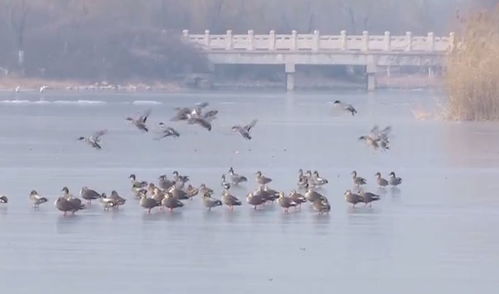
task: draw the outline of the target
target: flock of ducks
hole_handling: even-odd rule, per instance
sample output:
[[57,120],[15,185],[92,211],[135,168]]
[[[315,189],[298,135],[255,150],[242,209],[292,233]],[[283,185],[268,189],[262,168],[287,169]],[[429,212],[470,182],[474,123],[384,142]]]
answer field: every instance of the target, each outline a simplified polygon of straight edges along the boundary
[[[200,195],[204,206],[209,210],[226,205],[231,211],[236,207],[244,204],[232,191],[232,187],[240,185],[249,181],[247,177],[236,173],[232,167],[222,177],[221,185],[223,189],[220,198],[214,197],[214,189],[207,187],[204,183],[195,188],[190,182],[190,178],[175,171],[171,180],[165,174],[158,177],[157,183],[138,180],[134,174],[130,174],[131,190],[140,206],[150,213],[153,209],[166,210],[172,211],[185,206],[184,201],[191,200]],[[321,187],[328,184],[328,180],[320,176],[318,171],[303,171],[301,168],[298,172],[297,189],[293,190],[287,194],[282,191],[277,191],[269,187],[272,179],[266,176],[260,171],[255,172],[255,181],[257,188],[246,195],[246,203],[255,210],[264,205],[278,203],[287,214],[291,208],[299,210],[304,203],[310,203],[312,208],[320,214],[329,213],[331,206],[327,197],[320,192]],[[73,214],[91,205],[92,201],[99,201],[104,210],[117,209],[125,204],[127,199],[121,196],[114,190],[108,195],[101,193],[87,187],[82,187],[78,197],[72,195],[67,187],[61,189],[62,195],[55,200],[55,207],[65,215],[69,213]],[[358,176],[357,171],[352,171],[353,190],[347,190],[344,194],[345,200],[354,207],[360,203],[370,207],[374,201],[380,200],[380,195],[366,191],[361,187],[368,182],[365,178]],[[381,188],[388,186],[399,186],[403,180],[391,171],[388,179],[384,179],[379,171],[375,174],[377,185]],[[49,200],[42,196],[34,189],[28,196],[35,210]],[[8,198],[0,195],[0,203],[8,203]]]
[[[206,102],[196,104],[192,107],[179,107],[175,108],[176,112],[175,116],[169,121],[184,121],[190,125],[197,125],[209,131],[212,131],[212,122],[217,118],[218,110],[209,110],[205,111],[209,104]],[[151,113],[150,108],[142,114],[136,117],[127,117],[126,120],[128,121],[139,130],[143,132],[149,132],[148,119]],[[169,137],[180,137],[180,134],[177,130],[163,122],[158,122],[156,130],[157,135],[154,140],[160,140]],[[109,132],[106,130],[100,130],[87,137],[83,136],[79,137],[78,140],[82,141],[96,149],[102,149],[101,140],[102,137]],[[254,128],[257,123],[256,118],[249,123],[244,125],[235,125],[231,127],[232,131],[241,135],[244,139],[251,140],[252,138],[250,131]]]
[[[240,185],[248,181],[247,177],[236,173],[232,167],[221,178],[221,185],[223,189],[220,199],[214,197],[214,190],[202,183],[198,188],[192,185],[188,176],[181,175],[175,170],[172,179],[168,179],[166,175],[159,175],[157,185],[153,182],[139,181],[134,174],[130,174],[131,188],[139,203],[149,214],[155,208],[163,209],[171,211],[185,206],[183,201],[190,200],[201,194],[203,205],[209,210],[225,205],[231,210],[244,203],[230,191],[232,187]],[[304,170],[300,169],[298,173],[297,189],[287,193],[269,188],[272,178],[265,176],[261,171],[257,171],[255,175],[256,189],[246,195],[246,203],[256,209],[264,204],[277,202],[283,208],[286,213],[292,208],[300,208],[303,203],[309,202],[319,214],[328,213],[331,209],[328,198],[319,192],[321,187],[329,183],[327,179],[320,176],[318,171]],[[126,204],[126,199],[122,197],[114,190],[108,195],[96,191],[87,187],[81,187],[79,198],[72,195],[66,186],[62,189],[63,195],[57,198],[55,202],[56,208],[65,214],[74,213],[86,207],[84,200],[89,205],[94,201],[99,201],[105,210],[116,209]],[[191,125],[197,125],[209,131],[212,131],[212,122],[217,118],[218,110],[207,110],[209,104],[205,102],[197,104],[192,107],[183,107],[175,108],[176,112],[171,121],[183,121]],[[374,201],[380,200],[380,196],[374,193],[365,191],[363,187],[367,182],[365,178],[359,176],[356,171],[352,172],[353,189],[344,193],[345,200],[354,207],[360,203],[371,206]],[[382,129],[375,125],[367,135],[363,135],[358,139],[365,141],[367,145],[375,150],[389,150],[391,130],[390,125]],[[143,132],[149,132],[148,119],[151,113],[150,109],[139,116],[126,118],[134,127]],[[377,185],[381,188],[388,186],[399,186],[403,181],[392,171],[386,180],[378,171],[375,175]],[[80,137],[77,139],[84,142],[96,149],[102,149],[101,138],[106,134],[108,130],[100,130],[87,137]],[[180,137],[179,132],[163,122],[158,122],[157,136],[155,139],[159,140],[168,137]],[[258,121],[256,119],[245,125],[233,125],[231,130],[248,140],[253,139],[250,133]],[[34,208],[38,209],[41,204],[48,202],[47,198],[41,195],[34,189],[29,196]],[[332,104],[341,110],[354,116],[358,112],[352,105],[336,100]],[[0,203],[8,203],[8,198],[0,195]]]

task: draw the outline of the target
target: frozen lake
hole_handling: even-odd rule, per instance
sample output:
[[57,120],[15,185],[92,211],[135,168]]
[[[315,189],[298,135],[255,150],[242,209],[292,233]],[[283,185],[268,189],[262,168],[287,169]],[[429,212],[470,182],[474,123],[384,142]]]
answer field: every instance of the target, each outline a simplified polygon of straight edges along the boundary
[[[181,94],[45,93],[42,102],[38,93],[0,93],[0,192],[9,196],[10,203],[0,206],[0,287],[4,293],[36,293],[50,289],[50,293],[139,293],[152,291],[166,293],[327,293],[492,293],[498,289],[499,243],[499,123],[446,122],[439,120],[416,120],[412,111],[422,109],[436,111],[444,101],[441,93],[426,91],[379,91],[370,95],[362,92],[317,93],[185,93]],[[255,187],[254,174],[258,169],[273,178],[272,188],[288,192],[296,188],[297,169],[316,169],[331,182],[323,190],[332,205],[331,214],[319,216],[306,205],[301,211],[284,214],[277,205],[255,211],[246,205],[231,212],[224,207],[207,212],[198,197],[173,214],[156,212],[148,216],[130,193],[129,173],[134,173],[142,180],[156,180],[159,174],[170,174],[174,170],[189,175],[195,185],[204,183],[221,193],[220,177],[231,166],[251,179],[233,192],[242,199]],[[85,185],[108,194],[114,189],[129,198],[122,210],[105,212],[98,203],[72,217],[65,217],[52,205],[64,185],[75,194]],[[176,106],[187,106],[206,100],[220,112],[211,132],[183,123],[169,122]],[[343,192],[351,187],[352,169],[368,179],[367,190],[382,193],[382,199],[370,208],[352,208],[344,201]],[[150,125],[166,121],[181,132],[180,138],[155,141],[151,134],[142,134],[124,119],[128,116],[138,114],[151,108]],[[374,152],[356,139],[369,131],[374,124],[392,126],[394,135],[390,152]],[[386,176],[392,169],[405,180],[398,190],[377,191],[374,174],[379,170]],[[75,139],[103,128],[110,130],[102,142],[103,150],[97,151]],[[356,117],[334,114],[327,102],[336,99],[355,104],[359,113]],[[253,141],[246,141],[230,130],[231,125],[250,122],[254,117],[259,120],[253,131]],[[36,212],[30,206],[28,195],[33,188],[50,200]]]

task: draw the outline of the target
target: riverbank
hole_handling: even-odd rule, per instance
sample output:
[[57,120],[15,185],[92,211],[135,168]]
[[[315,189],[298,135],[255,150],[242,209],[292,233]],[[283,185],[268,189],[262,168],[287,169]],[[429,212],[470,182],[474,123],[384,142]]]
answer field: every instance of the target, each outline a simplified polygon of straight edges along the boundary
[[[191,76],[180,79],[165,81],[126,81],[118,83],[113,83],[105,81],[93,82],[74,80],[57,80],[51,79],[8,77],[0,78],[0,91],[8,91],[37,92],[44,88],[44,90],[67,91],[107,91],[140,92],[154,91],[159,92],[177,92],[195,89],[209,90],[214,89],[226,90],[261,89],[285,89],[285,80],[273,80],[242,78],[238,79],[221,79],[205,74]],[[410,75],[403,75],[381,76],[377,77],[377,88],[407,89],[426,88],[438,88],[442,86],[442,78],[437,76],[429,78],[427,75],[414,74]],[[296,85],[298,90],[323,90],[346,89],[364,89],[366,85],[364,79],[353,80],[328,78],[326,77],[310,76],[303,74],[297,74]]]

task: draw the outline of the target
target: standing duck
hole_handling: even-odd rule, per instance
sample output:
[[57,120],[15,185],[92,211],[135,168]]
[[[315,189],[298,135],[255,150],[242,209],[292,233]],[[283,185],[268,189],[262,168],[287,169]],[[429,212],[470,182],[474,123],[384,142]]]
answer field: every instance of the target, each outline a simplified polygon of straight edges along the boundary
[[29,196],[29,198],[33,204],[33,208],[37,209],[39,206],[39,205],[44,203],[48,201],[49,200],[45,197],[40,196],[36,190],[32,190]]
[[207,193],[212,194],[214,193],[213,189],[209,188],[204,184],[201,184],[199,187],[199,193],[203,195]]
[[385,179],[383,178],[380,172],[378,172],[374,175],[376,176],[377,183],[379,187],[385,187],[390,183]]
[[390,175],[389,182],[390,185],[393,186],[397,186],[401,184],[402,182],[402,178],[396,176],[395,172],[392,171],[389,175]]
[[271,182],[272,182],[272,179],[264,176],[263,175],[261,171],[257,171],[256,174],[256,180],[257,184],[262,185],[266,185]]
[[364,198],[360,195],[352,192],[351,190],[347,190],[344,195],[347,202],[352,204],[354,208],[357,203],[359,203],[364,202]]
[[232,184],[237,185],[238,185],[243,182],[247,182],[247,178],[244,176],[238,174],[234,172],[234,170],[231,166],[228,171],[230,179]]
[[231,186],[230,183],[229,184],[226,180],[226,178],[225,174],[222,174],[221,179],[222,179],[221,183],[221,187],[222,186],[224,190],[229,190]]
[[8,204],[8,200],[7,196],[2,195],[1,197],[0,195],[0,203],[6,204],[7,202]]
[[188,193],[183,190],[174,186],[168,190],[168,193],[172,195],[172,197],[173,197],[179,200],[188,200],[189,198]]
[[211,197],[212,195],[208,193],[207,193],[203,195],[203,202],[206,207],[211,211],[211,209],[215,207],[222,206],[222,201]]
[[166,175],[160,175],[158,179],[159,179],[159,183],[158,184],[161,189],[165,189],[166,190],[175,185],[175,182],[168,179]]
[[316,200],[326,197],[315,191],[310,188],[309,188],[305,194],[306,199],[310,202],[314,203]]
[[161,204],[162,206],[167,208],[171,213],[174,209],[182,207],[185,205],[178,199],[176,198],[172,195],[173,194],[167,193],[161,202]]
[[126,199],[120,196],[117,191],[113,190],[112,192],[111,190],[111,195],[108,197],[113,200],[117,207],[118,207],[125,204],[126,200]]
[[257,206],[262,205],[267,201],[265,197],[262,196],[264,195],[259,194],[249,193],[246,199],[247,203],[254,207],[255,211],[257,208]]
[[102,204],[104,208],[104,210],[108,210],[111,208],[117,207],[117,203],[111,199],[112,198],[107,197],[106,193],[102,193],[101,196],[100,201]]
[[363,198],[363,202],[367,205],[371,206],[371,204],[373,201],[377,201],[380,200],[380,196],[376,194],[369,192],[361,192],[360,196]]
[[284,192],[280,192],[279,195],[278,201],[279,205],[283,208],[286,213],[288,213],[290,207],[296,207],[298,204],[290,197],[286,197]]
[[70,195],[69,190],[67,187],[63,187],[62,192],[64,193],[63,196],[58,198],[55,203],[57,209],[63,212],[64,212],[64,216],[69,210],[73,214],[77,211],[85,208],[85,205],[83,205],[81,199],[74,197],[71,193]]
[[96,200],[101,198],[101,194],[98,193],[94,190],[87,188],[89,187],[84,186],[83,188],[82,186],[80,193],[80,197],[86,200],[88,204],[92,204],[91,203],[92,200]]
[[314,171],[311,177],[309,182],[312,182],[312,185],[316,186],[320,186],[324,185],[328,183],[328,180],[324,178],[320,177],[318,171]]
[[222,195],[222,198],[223,204],[227,206],[228,206],[232,211],[234,206],[241,206],[242,204],[242,203],[238,198],[231,194],[230,193],[229,191],[224,191]]
[[327,198],[325,197],[321,197],[313,202],[313,208],[321,214],[327,213],[331,210],[331,206],[329,203]]
[[145,181],[138,181],[135,174],[131,174],[129,177],[129,178],[131,181],[132,185],[132,189],[140,189],[144,188],[149,184]]
[[294,201],[294,202],[298,204],[298,206],[301,206],[301,204],[306,202],[307,200],[305,196],[299,193],[294,190],[290,193],[289,197]]
[[252,138],[250,134],[250,130],[256,125],[257,121],[256,119],[250,123],[244,126],[236,125],[232,127],[232,131],[237,132],[244,138],[248,140],[251,140]]
[[197,194],[198,196],[199,190],[199,189],[194,187],[190,184],[189,184],[185,191],[187,195],[188,198],[192,200]]
[[298,181],[297,186],[302,189],[307,188],[309,184],[308,181],[308,177],[304,175],[304,174],[302,169],[299,169],[298,174]]
[[146,124],[146,122],[152,110],[148,109],[142,115],[136,119],[131,117],[127,117],[126,120],[131,121],[132,124],[140,130],[146,132],[148,132],[148,128]]
[[148,213],[149,215],[154,207],[160,206],[160,202],[159,204],[155,199],[151,198],[148,198],[147,195],[143,194],[141,198],[139,203],[143,208],[147,209]]
[[175,182],[175,186],[179,188],[183,188],[186,182],[187,183],[189,181],[189,177],[188,176],[180,175],[178,171],[173,171],[174,178],[173,181]]
[[357,176],[357,172],[354,170],[352,173],[352,177],[354,185],[358,187],[359,187],[366,184],[366,179],[362,177]]

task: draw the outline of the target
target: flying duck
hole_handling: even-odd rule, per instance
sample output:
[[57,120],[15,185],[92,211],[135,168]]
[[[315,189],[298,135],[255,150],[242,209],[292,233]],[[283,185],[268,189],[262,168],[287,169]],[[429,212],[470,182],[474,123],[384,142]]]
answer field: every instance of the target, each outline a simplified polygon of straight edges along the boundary
[[237,132],[244,138],[250,140],[253,138],[250,135],[250,130],[256,125],[257,121],[256,119],[252,121],[248,124],[243,126],[237,125],[236,125],[232,127],[232,131]]
[[102,149],[102,145],[101,147],[100,142],[101,137],[107,133],[107,130],[101,130],[94,133],[94,134],[88,137],[79,137],[78,139],[79,141],[83,141],[90,145],[92,147],[98,150]]
[[146,122],[152,110],[148,109],[142,115],[136,119],[131,117],[127,117],[126,120],[131,121],[132,124],[136,126],[139,130],[146,132],[149,132]]

